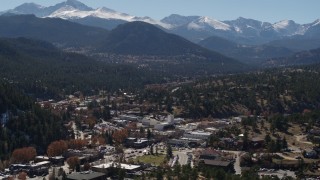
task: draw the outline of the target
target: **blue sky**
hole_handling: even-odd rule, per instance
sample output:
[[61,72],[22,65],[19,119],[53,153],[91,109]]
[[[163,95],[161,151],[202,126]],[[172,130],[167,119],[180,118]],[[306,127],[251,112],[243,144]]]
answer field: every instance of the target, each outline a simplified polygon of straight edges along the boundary
[[[293,20],[299,23],[309,23],[320,18],[320,14],[319,10],[320,4],[320,0],[79,0],[89,6],[95,8],[104,6],[115,10],[137,16],[149,16],[155,19],[160,19],[171,14],[192,15],[208,16],[220,20],[228,20],[235,19],[241,16],[242,17],[255,19],[263,21],[267,21],[271,23],[286,19]],[[64,1],[62,0],[5,0],[1,2],[0,11],[13,8],[25,2],[33,2],[45,6],[49,6]]]

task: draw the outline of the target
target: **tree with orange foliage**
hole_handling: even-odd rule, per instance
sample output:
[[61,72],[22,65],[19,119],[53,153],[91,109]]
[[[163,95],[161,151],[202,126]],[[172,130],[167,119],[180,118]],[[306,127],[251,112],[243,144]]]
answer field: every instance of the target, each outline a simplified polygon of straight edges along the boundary
[[92,144],[102,145],[106,144],[106,142],[105,138],[100,135],[98,136],[93,136],[91,139]]
[[50,144],[47,149],[47,154],[49,157],[58,156],[62,155],[64,153],[68,150],[68,146],[66,142],[67,141],[62,140],[58,140],[60,141],[55,141]]
[[25,172],[20,172],[18,176],[18,179],[21,180],[26,180],[27,178],[27,173]]
[[36,149],[33,147],[26,147],[24,148],[16,149],[13,151],[11,159],[13,163],[27,163],[32,160],[34,160],[37,154]]
[[119,144],[123,143],[124,141],[128,136],[128,130],[126,129],[120,129],[122,130],[118,130],[114,132],[112,136],[116,143]]
[[75,149],[79,150],[86,146],[88,143],[88,141],[87,140],[77,139],[72,139],[68,141],[68,147],[71,149]]
[[137,123],[135,122],[132,122],[128,123],[129,124],[125,127],[129,130],[136,130],[137,128]]
[[78,164],[79,165],[80,165],[80,161],[78,157],[76,156],[72,156],[74,157],[69,157],[67,160],[67,164],[69,165],[70,169],[74,170]]

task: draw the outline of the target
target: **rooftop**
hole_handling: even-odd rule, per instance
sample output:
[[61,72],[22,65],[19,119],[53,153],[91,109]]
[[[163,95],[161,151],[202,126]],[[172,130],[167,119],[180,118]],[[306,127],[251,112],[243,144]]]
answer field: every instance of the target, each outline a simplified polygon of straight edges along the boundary
[[[139,168],[141,166],[137,165],[123,164],[121,163],[120,165],[121,169],[132,170]],[[112,163],[107,163],[105,164],[98,165],[96,166],[92,166],[95,168],[107,168],[105,169],[112,167],[117,167],[118,164]]]
[[205,159],[204,162],[206,165],[218,166],[223,167],[229,166],[230,162],[228,161],[213,160],[209,160]]
[[90,171],[86,171],[84,172],[76,172],[68,175],[67,178],[68,179],[72,179],[77,180],[81,179],[82,180],[87,180],[94,179],[105,176],[105,174],[103,173]]
[[209,136],[212,134],[208,132],[198,131],[193,131],[191,132],[186,132],[189,134],[198,135],[205,136]]

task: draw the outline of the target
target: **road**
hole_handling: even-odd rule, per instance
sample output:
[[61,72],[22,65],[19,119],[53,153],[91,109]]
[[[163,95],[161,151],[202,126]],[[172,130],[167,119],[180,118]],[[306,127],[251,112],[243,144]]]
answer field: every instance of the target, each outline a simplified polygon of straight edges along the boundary
[[277,155],[287,160],[297,160],[297,159],[287,156],[286,156],[282,153],[276,153]]
[[178,155],[179,158],[178,161],[180,165],[187,165],[188,163],[188,158],[189,156],[188,157],[189,152],[192,156],[192,158],[190,160],[190,164],[192,168],[194,166],[193,161],[193,159],[194,157],[191,149],[183,149],[185,150],[173,151],[173,155],[176,156]]
[[180,165],[184,165],[188,164],[188,154],[187,156],[186,152],[184,152],[174,151],[173,154],[174,156],[178,156],[178,161]]
[[74,121],[70,122],[72,123],[72,127],[75,137],[75,139],[84,139],[84,133],[82,131],[78,130],[77,129],[76,125]]
[[236,174],[241,175],[241,171],[242,173],[240,163],[240,158],[243,152],[241,151],[235,151],[221,150],[224,152],[233,153],[235,157],[235,161],[236,160],[234,164],[235,175]]
[[313,143],[309,141],[305,141],[302,139],[306,139],[306,135],[297,135],[295,136],[297,141],[297,142],[305,144],[313,145]]

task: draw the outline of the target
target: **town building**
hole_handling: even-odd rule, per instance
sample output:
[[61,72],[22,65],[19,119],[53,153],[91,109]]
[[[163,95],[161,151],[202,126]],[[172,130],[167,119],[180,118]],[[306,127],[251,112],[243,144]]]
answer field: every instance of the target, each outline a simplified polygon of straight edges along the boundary
[[118,174],[116,169],[120,168],[121,169],[125,170],[125,171],[127,175],[131,174],[132,175],[141,170],[142,168],[142,166],[138,165],[125,164],[121,163],[117,163],[109,162],[111,163],[102,164],[94,166],[92,168],[93,171],[103,173],[107,175],[107,177],[111,177],[119,175]]
[[106,178],[107,177],[105,173],[96,172],[90,171],[85,171],[83,172],[75,172],[68,175],[67,176],[67,180],[105,180]]
[[202,131],[191,131],[189,132],[185,132],[183,136],[185,138],[197,139],[206,140],[210,137],[211,133]]

